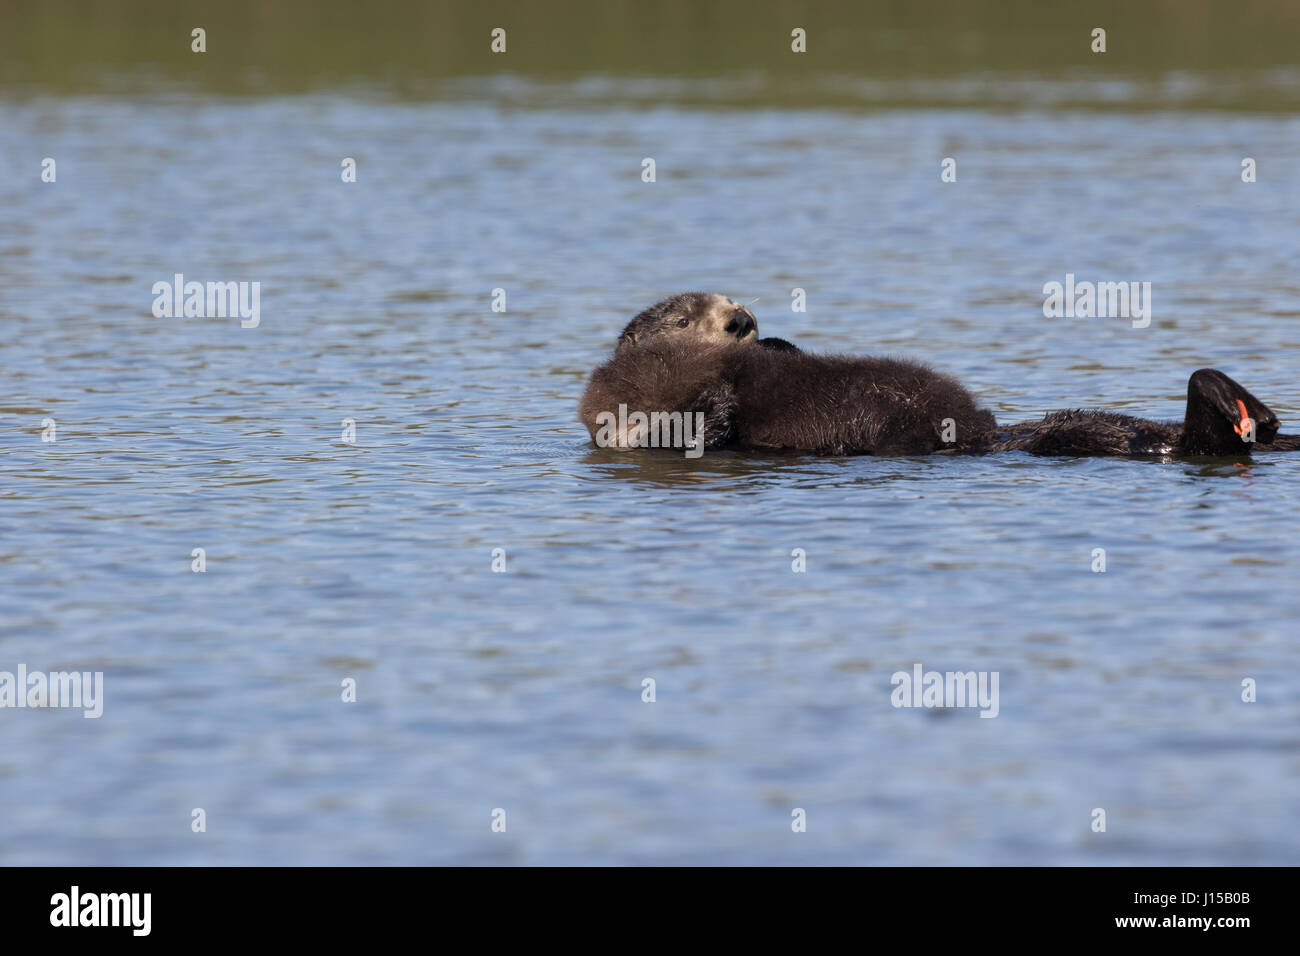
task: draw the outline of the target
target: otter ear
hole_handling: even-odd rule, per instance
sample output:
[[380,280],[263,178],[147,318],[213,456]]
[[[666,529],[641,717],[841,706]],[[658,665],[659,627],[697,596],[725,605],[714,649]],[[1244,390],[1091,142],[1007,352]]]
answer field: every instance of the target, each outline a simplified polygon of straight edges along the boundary
[[618,342],[618,346],[629,345],[635,346],[636,342],[636,333],[634,332],[625,330],[620,336]]

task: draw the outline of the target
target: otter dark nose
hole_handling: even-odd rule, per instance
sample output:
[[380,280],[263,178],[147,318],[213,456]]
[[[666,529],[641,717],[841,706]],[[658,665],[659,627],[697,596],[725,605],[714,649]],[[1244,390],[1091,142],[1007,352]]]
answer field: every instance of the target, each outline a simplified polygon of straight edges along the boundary
[[731,315],[725,327],[726,332],[741,339],[756,329],[756,323],[753,317],[743,309],[737,309]]

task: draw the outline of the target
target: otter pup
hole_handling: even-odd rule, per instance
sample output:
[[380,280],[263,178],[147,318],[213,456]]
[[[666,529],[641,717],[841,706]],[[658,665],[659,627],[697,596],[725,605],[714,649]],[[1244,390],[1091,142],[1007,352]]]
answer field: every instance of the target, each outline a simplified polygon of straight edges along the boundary
[[703,429],[704,446],[791,450],[827,454],[873,454],[980,453],[1018,449],[1041,455],[1167,456],[1249,454],[1253,445],[1264,451],[1300,450],[1300,436],[1279,436],[1277,416],[1239,384],[1218,370],[1200,369],[1190,378],[1183,424],[1155,422],[1109,412],[1079,410],[1050,413],[1041,420],[999,428],[991,411],[978,408],[972,396],[955,380],[919,364],[901,360],[806,354],[783,340],[759,340],[753,314],[724,296],[689,292],[663,301],[638,315],[620,337],[613,358],[594,372],[580,405],[579,416],[596,441],[624,447],[644,444],[645,433],[601,431],[622,407],[650,415],[655,412],[692,414]]

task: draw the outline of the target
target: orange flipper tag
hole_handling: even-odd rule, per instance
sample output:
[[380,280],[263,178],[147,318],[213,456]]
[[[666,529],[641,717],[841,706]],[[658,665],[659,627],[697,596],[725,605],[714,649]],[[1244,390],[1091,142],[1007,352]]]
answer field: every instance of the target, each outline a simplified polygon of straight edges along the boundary
[[1243,437],[1252,426],[1245,404],[1242,400],[1237,399],[1236,403],[1239,409],[1241,416],[1241,421],[1234,426],[1234,432]]

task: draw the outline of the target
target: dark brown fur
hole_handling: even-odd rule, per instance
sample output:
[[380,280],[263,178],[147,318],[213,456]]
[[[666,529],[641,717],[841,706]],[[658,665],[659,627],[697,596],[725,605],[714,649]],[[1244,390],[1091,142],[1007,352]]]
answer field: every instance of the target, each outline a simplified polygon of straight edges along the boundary
[[[988,439],[996,426],[991,412],[977,408],[971,396],[955,380],[915,363],[891,359],[814,355],[791,349],[756,347],[752,344],[701,345],[658,340],[643,346],[622,346],[611,360],[594,372],[580,406],[580,418],[595,439],[600,426],[595,417],[602,411],[617,415],[619,403],[631,411],[704,412],[706,448],[733,446],[756,449],[784,449],[831,454],[922,454]],[[952,420],[946,437],[945,419]]]
[[[1216,369],[1197,370],[1189,380],[1187,410],[1183,423],[1157,422],[1105,411],[1077,410],[1050,413],[1041,420],[998,428],[991,412],[978,408],[969,393],[952,378],[910,361],[811,354],[792,349],[754,347],[756,343],[705,345],[659,338],[642,345],[623,344],[612,359],[594,372],[580,406],[580,418],[595,439],[599,412],[617,414],[620,403],[630,411],[704,413],[705,446],[787,450],[838,455],[884,455],[1021,450],[1040,455],[1177,456],[1204,455],[1248,455],[1253,451],[1300,451],[1300,436],[1279,435],[1277,415],[1232,379]],[[1233,429],[1240,423],[1240,400],[1256,426],[1256,442],[1245,442]]]

